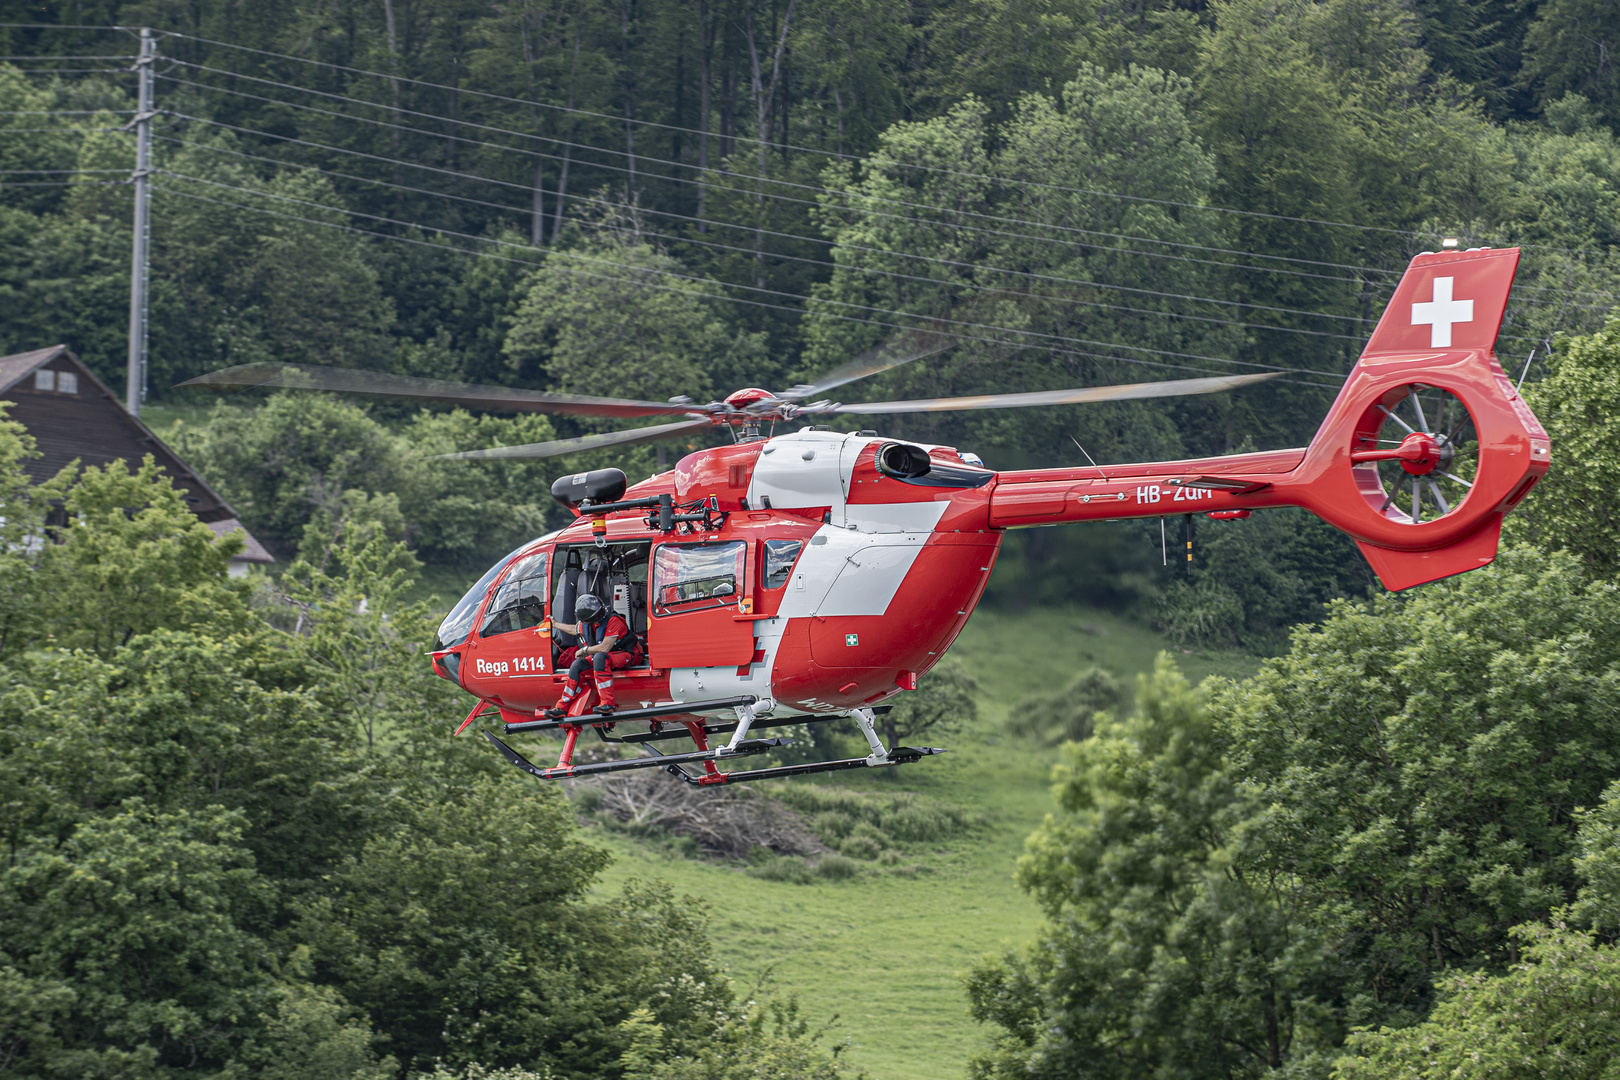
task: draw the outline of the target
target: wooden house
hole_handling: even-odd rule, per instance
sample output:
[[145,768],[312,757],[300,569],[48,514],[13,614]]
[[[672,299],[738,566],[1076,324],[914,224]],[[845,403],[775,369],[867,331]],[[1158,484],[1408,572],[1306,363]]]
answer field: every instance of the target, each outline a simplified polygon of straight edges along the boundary
[[25,461],[24,470],[37,482],[50,478],[75,459],[85,466],[103,466],[120,459],[135,466],[149,453],[172,480],[188,507],[220,537],[241,529],[247,542],[244,550],[232,559],[232,576],[246,573],[248,565],[274,563],[268,551],[239,524],[234,510],[144,424],[126,410],[120,397],[108,388],[65,345],[0,357],[0,400],[11,401],[10,417],[23,425],[33,437],[42,456]]

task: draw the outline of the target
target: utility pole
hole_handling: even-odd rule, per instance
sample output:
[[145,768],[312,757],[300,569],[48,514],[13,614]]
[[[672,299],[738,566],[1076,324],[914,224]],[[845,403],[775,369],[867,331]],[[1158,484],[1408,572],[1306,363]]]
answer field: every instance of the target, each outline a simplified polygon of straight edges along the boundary
[[142,28],[140,35],[140,52],[135,68],[138,75],[138,108],[133,123],[137,137],[136,165],[131,178],[134,190],[133,230],[126,398],[127,411],[138,418],[146,387],[150,216],[151,123],[153,116],[155,41],[150,28]]

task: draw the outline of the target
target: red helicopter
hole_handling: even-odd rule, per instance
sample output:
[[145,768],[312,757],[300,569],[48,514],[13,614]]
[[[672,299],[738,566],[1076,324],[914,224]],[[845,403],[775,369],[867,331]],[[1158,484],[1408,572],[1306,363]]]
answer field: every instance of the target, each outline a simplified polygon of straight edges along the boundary
[[[538,767],[488,730],[485,737],[513,764],[545,780],[658,767],[693,785],[709,785],[915,762],[938,748],[882,745],[874,716],[938,662],[966,624],[988,581],[1006,529],[1058,523],[1201,513],[1220,520],[1269,507],[1300,506],[1352,536],[1386,588],[1400,590],[1487,565],[1496,555],[1502,520],[1550,467],[1550,441],[1492,352],[1520,255],[1512,248],[1426,253],[1415,256],[1353,371],[1309,447],[1192,460],[999,472],[955,448],[814,427],[767,435],[764,425],[830,416],[1050,405],[1225,391],[1271,376],[1237,376],[1058,391],[846,405],[810,400],[840,385],[928,353],[938,346],[862,358],[811,385],[778,394],[750,387],[706,406],[557,395],[327,369],[301,369],[291,385],[426,397],[482,407],[621,417],[682,416],[671,423],[554,442],[451,455],[464,458],[541,457],[665,438],[712,426],[732,428],[734,444],[689,453],[671,469],[631,486],[618,468],[563,476],[551,490],[577,517],[571,526],[523,545],[489,570],[445,617],[432,653],[433,669],[480,699],[457,733],[483,714],[498,713],[506,735],[560,730],[564,743],[555,767]],[[562,631],[587,593],[624,620],[638,648],[638,663],[612,673],[617,709],[604,716],[588,673],[562,715],[547,716],[565,680],[557,661],[577,640]],[[732,766],[781,744],[755,732],[840,717],[852,717],[869,743],[865,757],[751,769]],[[249,364],[191,381],[210,386],[289,384],[281,367]],[[576,741],[585,729],[643,755],[575,764]],[[653,744],[687,737],[694,749],[666,755]]]

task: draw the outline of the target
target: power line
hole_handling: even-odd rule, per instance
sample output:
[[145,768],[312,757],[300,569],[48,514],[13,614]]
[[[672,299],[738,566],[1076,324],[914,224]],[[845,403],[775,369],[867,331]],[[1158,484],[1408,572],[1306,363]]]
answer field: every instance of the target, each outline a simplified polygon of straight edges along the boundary
[[[1067,285],[1089,287],[1218,305],[1278,310],[1244,303],[1105,283],[910,254],[850,245],[847,249],[920,259],[952,267]],[[519,216],[531,214],[531,209],[471,197],[438,192],[382,180],[289,163],[220,147],[214,147],[165,136],[158,136],[164,141],[232,155],[285,167],[304,168],[319,174],[501,210]],[[1248,329],[1260,329],[1358,341],[1363,338],[1306,329],[1217,318],[1167,310],[1147,309],[1074,298],[1077,305],[1172,318],[1178,318]],[[864,266],[844,264],[771,251],[770,258],[903,280],[938,285],[954,284],[933,278]],[[679,243],[685,243],[745,254],[755,254],[754,249],[686,236],[661,233],[650,230],[637,230],[642,234]],[[1281,309],[1296,313],[1359,322],[1355,317]],[[568,198],[595,205],[609,206],[608,201],[586,196],[572,195]],[[717,223],[741,231],[752,231],[748,226]],[[808,239],[792,234],[772,233],[797,239]],[[958,284],[974,288],[984,287],[964,282]],[[518,189],[524,186],[500,181]]]
[[[692,128],[646,121],[496,94],[464,87],[452,87],[427,81],[259,49],[228,42],[180,33],[165,35],[278,59],[288,60],[375,78],[423,86],[576,115],[584,115],[632,125],[700,135],[713,134]],[[1088,195],[1271,220],[1277,220],[1398,235],[1441,235],[1417,230],[1368,225],[1169,200],[995,176],[983,176],[993,182],[1015,186],[1028,186]],[[853,155],[734,134],[727,137],[738,141],[794,150],[847,160],[862,160]],[[0,28],[60,30],[65,29],[105,31],[132,30],[128,27],[62,24],[0,23]],[[960,171],[893,160],[895,166],[952,175],[981,176]],[[1583,255],[1605,253],[1545,245],[1520,244],[1525,248]],[[385,104],[354,99],[360,103],[386,109],[394,107]],[[1287,257],[1246,252],[1254,257],[1283,259]],[[254,78],[234,72],[218,72],[233,78]],[[313,93],[323,93],[287,84],[278,84]],[[686,169],[691,166],[649,158]],[[1370,272],[1389,273],[1395,272],[1367,267]],[[187,64],[202,70],[218,71],[201,65]],[[450,118],[423,114],[442,121]]]
[[[536,270],[541,260],[521,259],[375,231],[333,222],[327,222],[195,194],[164,184],[162,190],[189,199],[316,226],[430,248],[441,253],[447,252],[520,265]],[[978,340],[1019,349],[1090,358],[1138,365],[1208,373],[1208,369],[1089,351],[989,338]],[[1105,348],[1130,349],[1151,354],[1283,372],[1343,379],[1338,373],[1301,369],[1105,342],[1099,342]],[[574,276],[633,285],[639,288],[688,293],[686,289],[560,266],[547,266],[548,270]],[[904,331],[916,331],[917,327],[880,320],[823,312],[817,317]],[[786,305],[746,298],[711,294],[712,299],[803,315],[800,309]],[[1295,384],[1336,390],[1339,385],[1286,380]],[[907,318],[927,318],[895,313]],[[492,242],[482,238],[474,237],[478,242]],[[711,285],[706,279],[695,279]]]
[[66,24],[20,23],[0,23],[0,29],[88,30],[95,31],[129,31],[135,28],[118,26]]
[[6,182],[0,185],[0,190],[5,190],[23,187],[54,187],[77,186],[115,186],[127,184],[129,180],[105,181],[36,181]]
[[[1072,279],[965,263],[911,252],[872,248],[848,242],[774,230],[712,218],[703,218],[650,207],[638,207],[640,212],[677,220],[809,243],[945,265],[981,269],[1038,280],[1051,280],[1063,283],[1074,283]],[[209,119],[183,113],[172,113],[178,118],[249,135],[275,140],[309,148],[417,170],[462,180],[468,180],[533,193],[532,185],[449,169],[332,145]],[[490,203],[465,196],[451,195],[365,177],[356,177],[340,173],[330,173],[359,181],[496,207],[527,216],[534,212],[530,209]],[[1357,284],[1375,284],[1354,278],[1318,274],[1275,267],[1249,267],[1256,271]],[[167,141],[177,142],[211,151],[236,155],[280,165],[289,164],[278,159],[261,158],[235,150],[159,136]],[[607,206],[606,201],[582,195],[553,191],[552,196]],[[1284,309],[1291,313],[1361,321],[1354,317],[1330,315],[1298,309]],[[1564,291],[1520,284],[1516,292],[1551,292],[1563,295]],[[689,237],[671,237],[681,242],[709,246],[719,246]],[[1574,294],[1609,298],[1611,294],[1593,292],[1589,290],[1573,290]],[[771,257],[800,261],[812,261],[776,252]],[[554,156],[535,151],[516,151],[555,160]],[[1594,310],[1606,310],[1607,305],[1571,305]],[[1533,305],[1547,302],[1520,298],[1520,302]],[[495,145],[498,149],[513,149],[492,144],[480,144],[475,140],[463,140],[478,145]],[[1244,307],[1242,302],[1210,301]],[[1230,267],[1229,263],[1207,262],[1211,265]],[[1148,257],[1172,257],[1147,252]],[[1129,289],[1121,286],[1101,286],[1116,289]],[[1389,288],[1392,282],[1375,288]],[[298,164],[300,168],[313,166]]]
[[[988,272],[1063,285],[1088,287],[1217,305],[1303,315],[1361,323],[1360,318],[1173,293],[1011,269],[853,245],[839,245],[847,250],[860,250],[886,256],[898,256],[979,272]],[[1075,300],[1085,306],[1197,321],[1237,327],[1360,341],[1360,337],[1268,324],[1221,319],[1179,312],[1143,309],[1097,301]],[[533,213],[530,209],[375,179],[318,169],[314,171],[360,182],[493,208],[522,217]],[[841,264],[773,251],[770,258],[835,268],[841,267],[855,272],[934,284],[946,284],[935,279],[859,265]],[[751,249],[699,239],[644,230],[645,234],[680,243],[686,243],[748,254]],[[283,166],[289,163],[229,149],[160,136],[166,141]],[[471,178],[529,192],[528,186],[484,177]],[[610,205],[603,200],[571,194],[572,199],[597,205]],[[467,179],[467,174],[421,165],[421,168]],[[646,210],[651,213],[694,221],[698,219],[665,211]],[[750,227],[723,222],[711,222],[738,231],[753,231]],[[771,231],[771,235],[807,241],[814,238]],[[360,155],[395,164],[411,164],[364,153]],[[332,150],[341,149],[320,144],[306,144]],[[1512,335],[1502,335],[1509,340],[1519,340]]]
[[0,56],[0,62],[10,62],[39,60],[64,61],[79,61],[100,60],[105,61],[128,60],[132,61],[136,59],[135,55],[102,54],[82,55],[39,54],[23,56]]
[[50,74],[54,75],[69,74],[133,74],[128,68],[63,68],[57,69],[35,68],[20,68],[17,72],[27,75]]
[[[1026,219],[947,208],[881,196],[843,192],[820,185],[737,173],[726,173],[752,181],[848,199],[883,202],[909,208],[1075,234],[1150,243],[1170,247],[1372,273],[1395,274],[1399,271],[1174,241],[1032,221]],[[179,65],[230,77],[339,101],[447,123],[565,147],[684,169],[693,167],[668,159],[463,120],[455,120],[435,114],[381,104],[349,96],[177,61]],[[557,160],[555,156],[539,151],[431,131],[374,118],[342,113],[164,74],[165,81],[200,89],[430,137]],[[771,192],[750,192],[764,197],[827,208],[816,200],[794,198]],[[657,178],[671,182],[716,187],[721,185],[665,174]],[[1263,271],[1269,269],[1215,261],[1216,266]],[[630,168],[591,162],[592,166],[630,174]],[[1056,242],[1055,238],[1021,236],[1039,242]],[[1171,257],[1147,252],[1131,252],[1151,257]],[[837,209],[859,212],[855,206],[844,206]],[[996,230],[975,230],[995,234]],[[900,220],[918,220],[901,216]]]
[[[521,105],[639,126],[703,136],[713,135],[700,129],[647,121],[632,120],[628,117],[585,110],[405,77],[258,49],[191,35],[175,34],[183,39],[375,78],[486,98]],[[951,175],[981,178],[1012,186],[1024,186],[1249,217],[1305,223],[1399,235],[1441,235],[1386,227],[1364,225],[1191,203],[996,176],[988,176],[940,167],[903,162],[892,162],[900,167]],[[791,150],[845,160],[864,160],[856,155],[733,134],[727,137],[740,142]],[[366,102],[380,108],[392,108],[387,104]],[[232,77],[248,77],[225,71]]]
[[6,126],[0,126],[0,136],[27,133],[52,133],[75,134],[102,133],[114,133],[123,132],[124,128],[90,128],[70,127],[18,128]]
[[[813,305],[829,305],[903,318],[919,319],[934,324],[944,323],[971,329],[980,329],[1060,342],[1076,342],[1112,348],[1276,370],[1296,371],[1333,376],[1329,373],[1260,364],[1098,340],[1049,334],[1016,328],[915,314],[839,300],[806,297],[786,291],[732,283],[728,287],[807,302]],[[184,175],[165,170],[157,170],[178,179],[338,213],[346,213],[380,222],[498,246],[530,251],[535,250],[527,245],[443,229],[437,229],[384,216],[344,210],[305,200]],[[721,283],[702,277],[649,267],[627,267],[622,262],[566,251],[564,257],[623,268],[628,270],[718,287]],[[722,295],[714,298],[736,303],[743,298]],[[771,304],[798,313],[802,309]]]
[[[1045,223],[1034,222],[1019,218],[957,210],[884,197],[841,192],[821,186],[767,178],[750,177],[743,174],[723,174],[741,176],[745,179],[863,201],[874,200],[947,215],[955,215],[1082,235],[1143,242],[1170,247],[1340,269],[1398,277],[1403,271],[1252,252]],[[563,160],[554,154],[436,132],[367,117],[361,117],[165,75],[161,77],[175,83],[314,113],[462,143],[555,161]],[[1083,241],[1069,241],[1079,246],[1087,246],[1112,253],[1134,254],[1152,258],[1177,259],[1191,263],[1256,272],[1279,273],[1359,283],[1362,279],[1304,273],[1275,267],[1259,266],[1128,249],[1121,249]],[[178,61],[187,67],[332,99],[450,123],[450,118],[386,105],[366,100]],[[453,121],[458,126],[474,127],[566,147],[668,165],[676,169],[690,168],[685,164],[647,155],[631,155],[628,151],[599,147],[467,121]],[[1059,243],[1058,238],[1037,236],[951,222],[950,227],[983,234],[1029,240],[1039,243]],[[889,214],[851,206],[841,206],[836,209],[851,213],[863,213],[934,227],[939,224],[904,215]],[[771,192],[749,192],[770,199],[827,209],[824,203]],[[727,186],[668,174],[659,178],[669,182],[724,190]],[[634,176],[629,167],[592,162],[591,166]],[[1295,313],[1331,318],[1354,318],[1290,309]]]

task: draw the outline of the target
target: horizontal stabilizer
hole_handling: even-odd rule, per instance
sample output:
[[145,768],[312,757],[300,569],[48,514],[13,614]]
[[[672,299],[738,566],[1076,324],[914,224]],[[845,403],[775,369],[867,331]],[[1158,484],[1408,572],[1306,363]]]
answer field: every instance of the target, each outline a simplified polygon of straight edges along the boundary
[[1502,520],[1501,515],[1493,515],[1485,526],[1467,538],[1449,546],[1429,551],[1400,551],[1380,547],[1361,541],[1356,543],[1383,585],[1391,591],[1398,591],[1446,578],[1485,566],[1494,560],[1498,550]]

